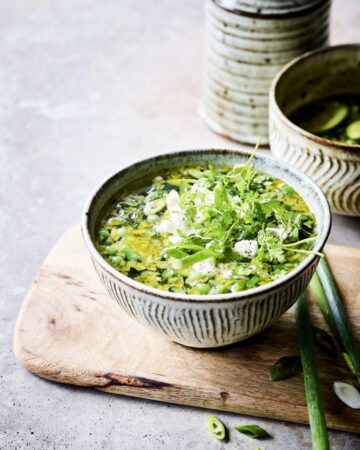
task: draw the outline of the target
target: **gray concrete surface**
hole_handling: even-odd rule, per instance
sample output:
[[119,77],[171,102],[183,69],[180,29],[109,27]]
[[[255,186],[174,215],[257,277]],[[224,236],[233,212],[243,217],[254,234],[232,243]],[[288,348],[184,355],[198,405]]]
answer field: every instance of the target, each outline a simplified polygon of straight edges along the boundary
[[[0,272],[0,449],[7,449],[185,449],[255,449],[257,443],[233,434],[229,444],[220,444],[209,437],[203,426],[208,411],[108,395],[49,382],[31,375],[16,362],[12,349],[12,337],[15,319],[25,294],[52,244],[69,227],[78,221],[85,199],[95,184],[120,165],[157,152],[194,147],[238,147],[209,132],[196,114],[201,88],[203,26],[202,0],[165,1],[55,0],[1,0],[0,7]],[[261,449],[310,449],[310,430],[304,426],[220,413],[220,417],[230,426],[241,423],[257,423],[269,430],[275,439],[260,444]],[[337,0],[333,13],[333,42],[359,41],[360,6],[356,0],[344,2]],[[331,239],[333,243],[360,246],[359,220],[335,216]],[[353,450],[360,448],[360,436],[331,431],[332,449]]]

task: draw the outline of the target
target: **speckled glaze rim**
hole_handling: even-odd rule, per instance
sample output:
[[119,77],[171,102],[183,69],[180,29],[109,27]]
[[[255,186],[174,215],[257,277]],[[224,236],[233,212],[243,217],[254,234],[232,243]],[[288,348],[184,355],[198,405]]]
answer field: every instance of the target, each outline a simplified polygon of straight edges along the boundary
[[[141,160],[133,164],[128,165],[117,171],[108,177],[96,187],[88,199],[82,214],[81,227],[84,241],[92,257],[100,266],[105,271],[111,276],[129,287],[146,294],[152,295],[165,300],[171,299],[188,303],[194,302],[211,303],[215,302],[220,303],[250,299],[273,289],[278,288],[295,278],[308,267],[311,265],[318,256],[313,254],[308,256],[300,263],[298,267],[290,272],[279,280],[270,283],[265,285],[236,293],[209,295],[195,295],[176,293],[160,290],[136,281],[116,270],[103,258],[97,250],[93,242],[90,234],[89,225],[91,211],[98,195],[105,190],[112,182],[115,179],[131,170],[138,168],[145,164],[152,163],[163,160],[167,160],[188,155],[194,155],[214,154],[220,157],[224,155],[230,155],[235,157],[239,155],[245,156],[249,156],[250,152],[240,150],[218,149],[204,149],[200,150],[184,150],[152,157]],[[329,205],[325,196],[320,188],[308,177],[301,172],[274,159],[263,155],[256,155],[253,159],[261,159],[266,161],[270,164],[275,164],[284,172],[291,172],[296,177],[304,183],[308,184],[317,194],[320,200],[325,215],[324,220],[324,226],[325,234],[318,239],[314,247],[314,251],[321,252],[329,235],[331,227],[331,215]]]
[[291,11],[283,11],[279,10],[276,12],[269,13],[253,12],[236,8],[230,8],[223,6],[225,5],[220,4],[218,0],[211,0],[215,5],[223,10],[236,15],[247,17],[254,19],[274,20],[275,19],[289,19],[296,18],[310,14],[325,5],[331,3],[331,0],[319,0],[315,1],[307,6],[300,9],[295,9]]
[[346,49],[352,48],[360,50],[360,44],[354,43],[349,44],[345,44],[333,46],[307,52],[300,56],[295,58],[285,65],[277,74],[274,78],[270,86],[269,101],[270,106],[280,119],[289,127],[302,136],[318,144],[333,148],[342,152],[344,152],[344,155],[353,154],[360,151],[360,144],[356,145],[345,144],[330,140],[313,134],[301,128],[292,122],[282,111],[277,102],[277,93],[278,85],[289,70],[291,70],[302,64],[304,60],[307,60],[317,56],[320,54],[336,52]]

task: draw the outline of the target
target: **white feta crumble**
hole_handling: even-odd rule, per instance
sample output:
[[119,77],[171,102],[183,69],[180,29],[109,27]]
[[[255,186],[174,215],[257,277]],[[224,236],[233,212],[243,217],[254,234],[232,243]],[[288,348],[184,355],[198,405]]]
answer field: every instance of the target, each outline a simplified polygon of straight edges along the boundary
[[266,230],[272,232],[277,235],[280,240],[284,240],[287,236],[287,234],[286,230],[282,227],[277,228],[267,227]]
[[241,240],[237,242],[236,242],[234,246],[234,251],[240,254],[240,255],[244,257],[251,258],[255,256],[257,252],[258,248],[258,245],[256,240]]
[[215,259],[213,258],[208,258],[204,260],[193,264],[192,269],[196,272],[202,275],[208,275],[212,273],[215,269]]
[[164,219],[158,224],[156,228],[159,233],[177,234],[177,230],[180,230],[185,232],[187,229],[187,223],[186,218],[182,212],[173,212],[169,218],[168,219]]
[[168,218],[162,220],[156,227],[156,231],[161,234],[165,233],[170,235],[169,238],[170,242],[175,243],[181,239],[176,230],[180,230],[184,232],[188,232],[188,226],[186,218],[180,207],[180,196],[176,190],[171,190],[166,198],[166,203],[167,209],[170,214]]
[[[194,184],[191,189],[191,193],[196,193],[203,194],[205,202],[205,203],[210,205],[214,203],[214,193],[205,187]],[[198,197],[194,198],[195,205],[199,206],[202,203],[200,198]]]
[[175,190],[171,190],[166,197],[166,203],[168,211],[173,212],[181,212],[180,201],[180,197],[177,191]]
[[221,271],[221,274],[223,278],[227,279],[231,277],[232,275],[232,270],[230,269],[225,269]]

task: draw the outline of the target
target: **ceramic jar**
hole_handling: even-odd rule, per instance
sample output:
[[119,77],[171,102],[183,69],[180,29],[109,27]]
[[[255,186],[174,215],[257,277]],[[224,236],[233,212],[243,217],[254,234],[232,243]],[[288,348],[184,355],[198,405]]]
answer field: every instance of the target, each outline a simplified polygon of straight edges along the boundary
[[293,0],[206,0],[206,25],[205,70],[203,96],[199,110],[201,116],[207,125],[216,132],[237,141],[254,144],[260,135],[263,144],[268,144],[268,93],[272,79],[282,66],[295,57],[309,50],[322,47],[328,44],[330,0],[304,0],[300,2]]

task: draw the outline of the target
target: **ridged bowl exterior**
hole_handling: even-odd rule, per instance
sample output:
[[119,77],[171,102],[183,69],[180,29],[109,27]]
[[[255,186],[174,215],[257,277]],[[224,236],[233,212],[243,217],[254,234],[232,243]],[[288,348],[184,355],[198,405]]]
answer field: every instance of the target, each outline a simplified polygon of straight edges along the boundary
[[171,340],[186,346],[201,348],[209,348],[225,346],[242,340],[262,331],[291,307],[308,285],[316,269],[318,257],[314,262],[298,276],[275,288],[269,289],[266,293],[251,295],[247,298],[235,299],[223,301],[199,301],[185,302],[172,299],[165,299],[148,293],[144,290],[137,290],[115,278],[94,260],[94,265],[102,283],[110,295],[127,314],[146,326],[151,327],[154,331]]
[[[183,165],[202,164],[242,164],[248,159],[248,153],[237,151],[212,149],[173,153],[149,159],[125,168],[104,182],[100,186],[90,198],[83,215],[82,228],[84,239],[93,260],[95,268],[102,283],[110,295],[128,315],[165,337],[171,340],[190,347],[208,348],[224,346],[247,338],[263,330],[290,308],[307,286],[316,268],[318,257],[314,255],[308,257],[293,271],[277,282],[235,294],[209,295],[195,296],[161,291],[137,282],[122,274],[109,265],[98,253],[94,244],[94,239],[99,219],[103,213],[105,205],[112,201],[123,187],[137,180],[141,180],[167,168]],[[303,196],[317,220],[317,230],[320,238],[315,245],[316,251],[321,251],[329,234],[331,221],[329,208],[326,199],[318,187],[302,174],[292,170],[270,158],[255,156],[252,161],[256,169],[282,179],[288,183]]]
[[[205,74],[203,96],[199,110],[202,119],[214,131],[239,142],[254,143],[260,135],[264,144],[268,144],[268,110],[263,106],[268,104],[268,95],[272,79],[284,64],[306,51],[327,46],[329,34],[329,24],[330,0],[305,0],[299,7],[299,2],[289,0],[285,3],[280,1],[250,1],[206,0]],[[229,106],[223,104],[224,98]],[[234,107],[230,108],[230,103],[234,103]]]
[[290,164],[308,175],[322,188],[329,202],[333,212],[345,215],[360,216],[360,146],[353,146],[333,142],[311,134],[294,125],[288,118],[294,110],[304,104],[329,95],[337,95],[349,93],[357,93],[360,97],[360,44],[330,47],[322,51],[312,52],[292,62],[283,69],[275,79],[270,92],[269,115],[269,131],[271,152],[279,160]]

